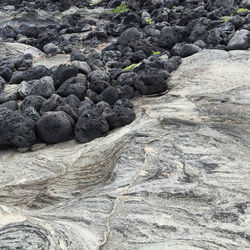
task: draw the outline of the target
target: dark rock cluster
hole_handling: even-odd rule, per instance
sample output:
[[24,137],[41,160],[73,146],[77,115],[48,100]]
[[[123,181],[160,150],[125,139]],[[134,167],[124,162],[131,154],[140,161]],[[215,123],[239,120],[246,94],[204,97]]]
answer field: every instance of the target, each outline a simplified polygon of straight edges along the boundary
[[[49,69],[43,66],[32,67],[32,56],[28,54],[21,57],[0,62],[0,147],[5,148],[13,145],[19,147],[28,147],[37,142],[55,143],[74,138],[80,142],[87,142],[93,139],[107,134],[109,130],[123,126],[132,122],[136,118],[132,103],[128,100],[138,94],[149,95],[158,94],[167,90],[167,80],[169,76],[179,65],[182,57],[186,57],[198,52],[203,49],[213,49],[230,50],[250,48],[250,12],[239,0],[167,0],[126,0],[128,10],[122,13],[115,11],[107,11],[100,14],[99,21],[84,15],[86,8],[95,8],[90,1],[49,1],[41,0],[31,1],[13,0],[11,1],[1,1],[0,9],[13,4],[17,10],[25,10],[27,15],[16,20],[15,25],[7,24],[0,25],[0,38],[4,41],[24,43],[42,49],[49,57],[59,53],[69,53],[71,60],[71,65],[61,65]],[[51,11],[57,10],[64,11],[73,5],[82,8],[80,13],[65,16],[60,20],[40,20],[37,9]],[[103,0],[97,5],[116,9],[122,2],[118,0]],[[18,84],[18,93],[8,94],[3,91],[7,84]],[[100,51],[92,48],[102,43],[110,43]]]

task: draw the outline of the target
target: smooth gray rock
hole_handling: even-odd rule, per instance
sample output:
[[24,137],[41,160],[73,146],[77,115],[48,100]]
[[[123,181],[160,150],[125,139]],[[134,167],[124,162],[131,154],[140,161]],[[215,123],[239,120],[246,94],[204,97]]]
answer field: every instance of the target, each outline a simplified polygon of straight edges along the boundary
[[8,58],[12,58],[12,59],[20,57],[22,55],[27,54],[31,54],[33,58],[34,61],[37,61],[45,57],[45,54],[41,51],[34,47],[20,43],[1,42],[0,40],[0,61],[10,59]]
[[85,144],[81,144],[71,141],[49,146],[38,151],[19,154],[15,150],[0,151],[0,248],[45,249],[87,250],[92,249],[181,249],[249,249],[250,228],[249,224],[250,218],[249,197],[250,161],[250,97],[250,51],[209,51],[205,50],[190,57],[184,58],[181,66],[172,75],[168,82],[171,91],[159,97],[139,97],[134,100],[136,115],[136,120],[130,124],[115,131],[103,138],[99,138]]
[[227,48],[230,50],[237,50],[246,49],[250,48],[250,31],[246,30],[247,29],[243,29],[238,31],[237,31],[233,37],[231,39],[228,44]]

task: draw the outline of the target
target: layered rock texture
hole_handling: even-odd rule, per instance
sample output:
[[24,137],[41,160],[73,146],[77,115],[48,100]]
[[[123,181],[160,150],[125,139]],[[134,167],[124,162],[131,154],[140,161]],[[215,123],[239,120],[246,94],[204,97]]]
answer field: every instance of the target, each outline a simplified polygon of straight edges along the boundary
[[[0,249],[144,249],[248,249],[250,242],[250,184],[250,145],[250,51],[235,51],[205,50],[185,59],[179,68],[171,76],[168,83],[170,91],[160,96],[138,97],[133,100],[135,106],[136,118],[131,124],[113,131],[105,137],[96,139],[86,144],[78,144],[74,141],[70,141],[48,146],[39,150],[21,154],[11,149],[0,152]],[[43,147],[36,143],[33,147]]]

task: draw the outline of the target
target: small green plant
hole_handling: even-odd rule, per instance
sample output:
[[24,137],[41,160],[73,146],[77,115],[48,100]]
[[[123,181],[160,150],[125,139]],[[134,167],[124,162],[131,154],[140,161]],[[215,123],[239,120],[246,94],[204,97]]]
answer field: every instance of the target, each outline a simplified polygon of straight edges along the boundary
[[88,7],[86,6],[83,8],[86,10],[88,10]]
[[228,16],[224,16],[220,18],[222,19],[221,20],[225,22],[229,21],[232,17]]
[[162,54],[158,51],[153,51],[152,54],[153,56],[156,55]]
[[145,19],[145,20],[148,24],[152,24],[152,19],[151,18],[149,19]]
[[130,10],[128,6],[124,1],[121,5],[112,10],[113,13],[122,13],[126,12]]
[[136,64],[132,64],[128,66],[123,69],[123,71],[132,70],[138,65]]
[[240,14],[244,12],[250,12],[250,10],[246,8],[239,8],[237,11],[238,14]]

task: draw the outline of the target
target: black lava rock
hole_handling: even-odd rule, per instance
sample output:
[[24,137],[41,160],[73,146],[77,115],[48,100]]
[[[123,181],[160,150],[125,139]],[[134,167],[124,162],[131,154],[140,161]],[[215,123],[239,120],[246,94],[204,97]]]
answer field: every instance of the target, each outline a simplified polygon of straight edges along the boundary
[[111,110],[112,109],[105,109],[102,115],[107,121],[109,125],[110,129],[113,129],[124,126],[130,123],[134,120],[136,116],[134,111],[132,109],[125,107],[117,105]]
[[79,98],[81,101],[85,96],[85,95],[87,87],[87,81],[83,78],[76,77],[72,77],[64,82],[58,89],[57,92],[60,96],[65,97],[69,96],[67,95],[73,94]]
[[157,94],[166,91],[168,87],[167,84],[166,80],[161,76],[157,75],[144,75],[140,76],[138,81],[135,85],[136,88],[141,94],[146,95]]
[[108,132],[109,128],[109,126],[106,120],[102,117],[94,110],[85,110],[80,116],[76,125],[75,130],[75,136],[76,140],[82,143],[85,143],[90,141],[96,138],[104,136]]
[[35,122],[37,122],[40,118],[40,114],[34,109],[36,108],[29,106],[31,107],[28,107],[24,110],[23,114],[34,121]]
[[198,46],[193,44],[183,43],[177,43],[172,49],[171,51],[173,55],[182,57],[186,57],[199,52],[200,50],[201,52],[201,48]]
[[13,111],[16,111],[18,109],[18,105],[16,101],[15,100],[11,100],[7,102],[6,102],[1,105],[0,104],[0,108],[4,108],[4,107],[9,109]]
[[54,70],[52,74],[52,79],[53,77],[55,87],[57,88],[65,81],[70,78],[75,77],[78,73],[78,69],[72,66],[60,65]]
[[5,86],[5,82],[4,77],[3,79],[0,75],[0,93],[4,90]]
[[46,98],[50,97],[55,91],[54,83],[52,78],[48,76],[46,76],[38,80],[36,80],[32,83],[31,88],[30,94],[33,95],[38,95],[43,97]]
[[118,39],[118,43],[122,45],[126,46],[130,43],[134,41],[139,40],[141,36],[141,34],[137,29],[133,27],[134,28],[130,28],[123,32]]
[[68,95],[65,99],[66,103],[68,104],[75,110],[79,107],[80,103],[80,101],[78,97],[73,94]]
[[32,120],[27,118],[17,111],[13,111],[9,109],[5,108],[0,108],[0,147],[3,148],[13,145],[19,147],[28,147],[35,143],[36,138],[35,133],[35,122]]
[[72,126],[70,121],[66,113],[62,111],[58,111],[54,112],[49,112],[43,115],[38,121],[36,125],[36,127],[37,133],[40,138],[47,143],[56,143],[68,140],[72,137]]
[[119,94],[116,88],[112,86],[111,86],[107,88],[101,93],[100,97],[101,95],[101,100],[106,102],[110,104],[111,105],[113,105],[119,98]]
[[40,114],[44,114],[46,112],[50,111],[54,111],[58,106],[62,106],[67,104],[65,100],[60,96],[56,94],[53,94],[50,98],[43,102],[40,110]]

